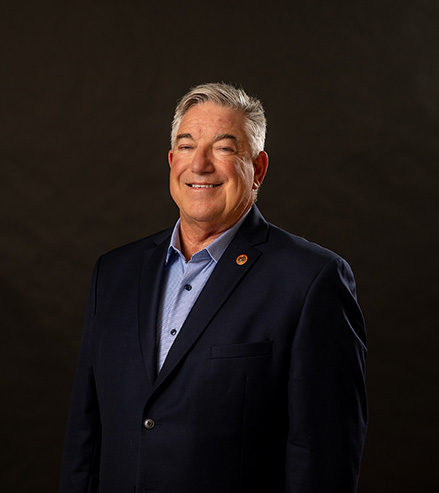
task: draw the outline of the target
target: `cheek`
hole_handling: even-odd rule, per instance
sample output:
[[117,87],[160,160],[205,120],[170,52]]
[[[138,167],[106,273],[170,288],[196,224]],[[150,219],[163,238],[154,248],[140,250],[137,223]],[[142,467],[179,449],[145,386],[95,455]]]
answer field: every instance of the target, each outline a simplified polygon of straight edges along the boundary
[[244,189],[251,188],[253,183],[253,169],[246,165],[247,166],[239,165],[235,171],[236,180],[238,184],[238,186],[244,188]]
[[171,169],[170,173],[169,174],[169,187],[171,195],[174,199],[174,196],[178,193],[179,183],[179,179],[175,169]]
[[170,181],[171,185],[172,183],[177,184],[180,180],[183,172],[183,168],[180,163],[174,160],[174,161],[170,169]]

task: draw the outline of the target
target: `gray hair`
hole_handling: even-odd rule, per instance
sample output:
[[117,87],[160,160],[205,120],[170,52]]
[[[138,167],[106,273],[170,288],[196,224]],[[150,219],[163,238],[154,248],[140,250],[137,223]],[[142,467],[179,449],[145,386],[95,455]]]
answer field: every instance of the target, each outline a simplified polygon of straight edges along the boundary
[[262,104],[257,98],[249,96],[244,90],[225,83],[208,83],[195,86],[179,100],[176,107],[172,124],[171,137],[171,147],[173,147],[181,121],[186,112],[193,106],[199,105],[208,102],[212,102],[220,106],[226,107],[239,110],[243,112],[245,116],[245,128],[249,141],[253,159],[259,154],[259,152],[264,150],[265,137],[266,133],[266,120]]

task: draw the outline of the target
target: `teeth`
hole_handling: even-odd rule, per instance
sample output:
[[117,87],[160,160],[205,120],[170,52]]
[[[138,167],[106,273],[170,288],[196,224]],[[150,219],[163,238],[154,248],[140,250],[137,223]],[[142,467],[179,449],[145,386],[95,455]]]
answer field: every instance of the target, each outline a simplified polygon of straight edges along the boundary
[[214,185],[205,185],[191,184],[190,186],[193,188],[214,188]]

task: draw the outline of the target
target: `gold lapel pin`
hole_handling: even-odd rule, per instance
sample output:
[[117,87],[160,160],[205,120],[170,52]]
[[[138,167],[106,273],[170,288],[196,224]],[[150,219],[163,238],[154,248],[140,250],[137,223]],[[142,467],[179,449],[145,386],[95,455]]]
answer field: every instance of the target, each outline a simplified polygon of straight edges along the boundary
[[240,254],[236,259],[236,263],[239,265],[243,265],[247,262],[248,258],[247,255],[243,254]]

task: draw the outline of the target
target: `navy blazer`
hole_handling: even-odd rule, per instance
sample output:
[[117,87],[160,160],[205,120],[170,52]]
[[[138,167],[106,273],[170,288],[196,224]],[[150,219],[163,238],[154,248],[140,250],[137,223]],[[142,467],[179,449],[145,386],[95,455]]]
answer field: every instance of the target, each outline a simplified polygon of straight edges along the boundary
[[[363,318],[356,300],[354,277],[347,263],[334,253],[268,224],[254,206],[213,272],[187,318],[158,376],[156,371],[157,315],[163,268],[172,228],[112,251],[98,259],[93,275],[69,415],[59,493],[125,493],[140,492],[175,493],[319,493],[352,493],[356,491],[367,420],[365,381],[366,338]],[[245,263],[236,262],[240,255],[248,256]]]

